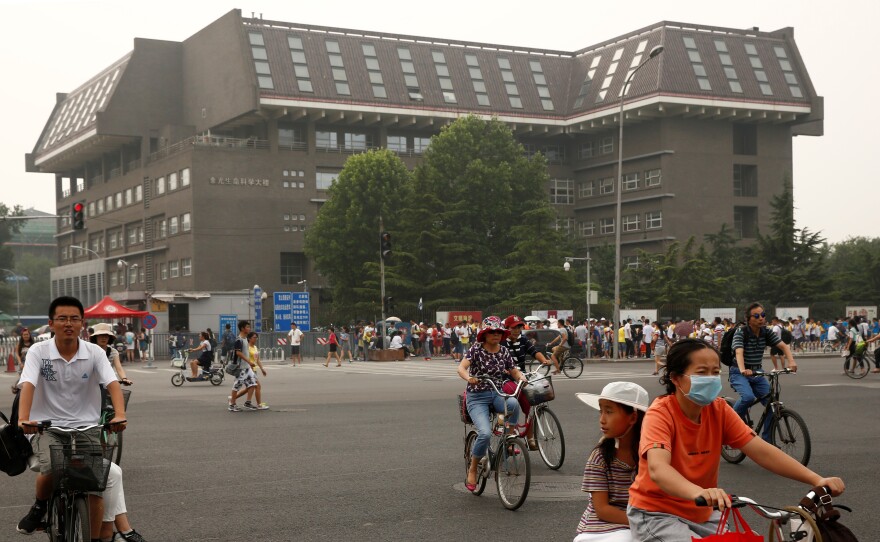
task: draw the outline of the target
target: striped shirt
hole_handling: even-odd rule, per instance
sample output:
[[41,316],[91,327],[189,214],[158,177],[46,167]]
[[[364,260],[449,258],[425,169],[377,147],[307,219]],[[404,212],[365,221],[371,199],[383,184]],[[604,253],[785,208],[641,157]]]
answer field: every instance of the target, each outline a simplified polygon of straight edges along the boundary
[[733,337],[731,348],[735,356],[737,349],[743,349],[744,363],[746,367],[761,367],[764,353],[766,346],[776,346],[782,341],[777,334],[772,332],[767,327],[762,327],[758,336],[755,336],[750,327],[745,325],[738,328]]
[[[599,491],[608,492],[609,504],[625,511],[629,500],[629,488],[635,478],[635,468],[615,458],[609,471],[602,454],[601,448],[596,447],[591,453],[585,466],[581,491],[588,492]],[[577,530],[578,534],[587,532],[596,533],[604,533],[628,529],[628,525],[609,523],[598,518],[591,499],[579,522]]]

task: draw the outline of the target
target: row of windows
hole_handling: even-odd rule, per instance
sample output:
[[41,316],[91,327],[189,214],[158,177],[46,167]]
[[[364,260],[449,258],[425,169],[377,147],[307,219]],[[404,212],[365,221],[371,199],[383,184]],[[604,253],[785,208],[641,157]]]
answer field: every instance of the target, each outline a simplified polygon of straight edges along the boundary
[[168,192],[172,192],[176,190],[188,187],[191,183],[190,176],[190,172],[189,168],[185,168],[177,172],[170,173],[166,176],[161,176],[156,179],[155,184],[156,189],[155,192],[156,196],[160,196]]
[[608,155],[613,153],[614,149],[614,141],[612,136],[606,136],[600,138],[582,142],[578,151],[578,159],[588,159],[603,155]]
[[[660,186],[662,182],[662,171],[658,168],[643,171],[642,175],[638,172],[625,173],[622,180],[624,191],[631,191],[643,188],[651,188]],[[600,179],[583,181],[578,184],[578,198],[584,198],[613,194],[615,185],[616,178],[611,177]]]
[[[143,185],[135,186],[97,200],[92,201],[87,203],[87,216],[94,217],[119,209],[142,202],[143,198]],[[177,172],[173,172],[165,176],[159,177],[155,180],[156,196],[172,191],[189,186],[191,182],[189,168],[185,168]],[[63,227],[69,224],[69,217],[65,215],[61,219]]]
[[159,280],[165,280],[177,278],[181,276],[192,276],[192,258],[184,258],[179,260],[173,260],[157,264],[157,273]]
[[490,104],[486,86],[480,66],[476,55],[466,53],[465,58],[469,73],[477,99],[479,105],[488,107]]
[[[654,230],[662,228],[662,211],[658,210],[644,213],[639,213],[621,216],[622,232],[632,232],[644,230]],[[609,235],[615,233],[615,219],[611,217],[595,220],[590,220],[577,223],[578,234],[583,237],[589,237],[599,235]]]
[[274,85],[268,60],[267,50],[266,49],[264,39],[262,34],[258,32],[249,32],[249,42],[250,44],[259,86],[260,88],[269,89],[273,89]]

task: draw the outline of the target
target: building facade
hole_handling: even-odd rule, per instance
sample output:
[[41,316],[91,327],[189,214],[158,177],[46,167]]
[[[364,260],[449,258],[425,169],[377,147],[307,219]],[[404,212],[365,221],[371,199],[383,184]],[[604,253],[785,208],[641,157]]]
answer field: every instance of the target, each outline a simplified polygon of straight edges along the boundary
[[[439,129],[463,115],[493,116],[508,124],[529,155],[540,152],[548,159],[551,180],[546,193],[558,212],[557,224],[590,247],[613,243],[616,228],[621,228],[625,263],[635,266],[637,249],[660,253],[670,243],[717,232],[724,223],[748,240],[769,223],[771,199],[792,175],[792,136],[823,134],[823,102],[814,89],[789,28],[767,32],[662,22],[574,52],[544,50],[304,25],[244,17],[235,9],[181,43],[135,38],[132,51],[72,92],[61,95],[33,151],[26,156],[27,171],[55,173],[58,216],[58,265],[52,275],[52,291],[97,299],[99,289],[130,306],[168,311],[170,321],[183,322],[192,305],[216,295],[238,295],[258,284],[266,291],[292,291],[305,279],[316,303],[328,300],[322,279],[303,254],[303,238],[327,196],[327,190],[350,155],[382,146],[396,152],[413,168]],[[620,98],[624,103],[624,139],[621,224],[614,223]],[[74,202],[86,203],[86,229],[73,231],[67,217]],[[637,73],[623,95],[625,78],[660,44],[665,50]]]

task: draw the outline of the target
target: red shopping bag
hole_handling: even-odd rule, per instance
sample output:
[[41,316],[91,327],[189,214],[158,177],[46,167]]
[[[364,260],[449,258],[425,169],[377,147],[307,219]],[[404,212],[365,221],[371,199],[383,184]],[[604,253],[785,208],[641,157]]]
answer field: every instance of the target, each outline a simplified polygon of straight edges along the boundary
[[[742,516],[741,512],[735,508],[726,508],[722,514],[716,534],[707,536],[702,538],[692,537],[692,542],[764,542],[764,537],[753,532]],[[733,517],[733,530],[727,531],[727,522],[729,517]]]

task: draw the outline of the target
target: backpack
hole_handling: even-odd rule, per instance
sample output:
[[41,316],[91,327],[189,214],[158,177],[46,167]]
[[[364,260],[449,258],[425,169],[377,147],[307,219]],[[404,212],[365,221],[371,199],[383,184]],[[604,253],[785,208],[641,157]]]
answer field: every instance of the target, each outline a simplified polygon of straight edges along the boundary
[[[852,531],[839,522],[840,512],[833,505],[830,494],[826,487],[814,487],[800,502],[798,507],[786,510],[796,511],[803,518],[803,522],[798,525],[798,518],[792,519],[792,535],[797,531],[806,533],[802,540],[811,541],[820,539],[824,542],[859,542]],[[851,511],[847,507],[839,505],[839,508]]]
[[783,343],[788,344],[786,345],[791,344],[792,340],[792,332],[785,327],[783,326],[781,329],[781,334],[780,338]]
[[745,325],[744,323],[739,323],[724,332],[722,337],[719,350],[719,355],[721,363],[727,366],[732,366],[735,358],[732,348],[732,341],[737,330]]
[[0,470],[11,476],[16,476],[28,469],[28,459],[33,453],[30,442],[25,436],[23,431],[18,426],[18,403],[20,394],[16,394],[9,419],[0,411],[0,418],[4,423],[0,424]]
[[212,349],[212,351],[217,349],[217,342],[215,336],[211,334],[208,339],[210,345]]
[[565,326],[565,327],[567,334],[567,343],[569,347],[573,347],[574,345],[574,334],[571,328],[567,326]]
[[[242,368],[242,360],[233,352],[229,355],[231,356],[224,368],[224,371],[228,374],[236,378],[240,375]],[[240,338],[235,341],[235,347],[238,347],[242,352],[244,349],[244,345]]]

